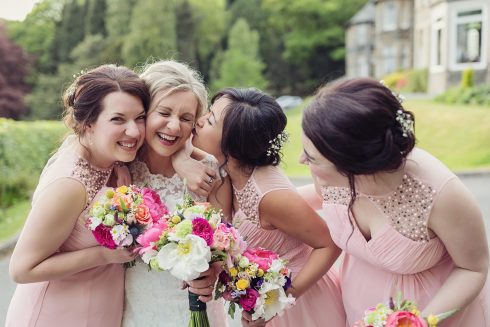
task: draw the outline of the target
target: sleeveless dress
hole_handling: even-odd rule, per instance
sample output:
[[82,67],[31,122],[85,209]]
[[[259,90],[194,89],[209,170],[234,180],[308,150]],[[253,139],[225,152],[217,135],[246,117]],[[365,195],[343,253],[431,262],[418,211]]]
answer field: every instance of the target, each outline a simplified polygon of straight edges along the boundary
[[[275,252],[282,258],[288,260],[288,267],[292,274],[292,279],[302,269],[308,258],[312,248],[300,241],[276,229],[267,230],[260,227],[259,205],[263,197],[270,192],[287,189],[295,191],[295,187],[291,184],[289,180],[278,167],[269,166],[255,168],[248,181],[242,189],[233,189],[239,207],[233,218],[233,224],[251,247],[261,247]],[[281,316],[276,316],[268,322],[266,326],[281,327],[306,326],[345,327],[345,315],[342,304],[338,278],[332,269],[307,290],[297,299],[294,306],[285,310]],[[299,225],[301,217],[297,217]]]
[[[108,264],[85,270],[75,274],[54,280],[18,285],[11,301],[6,318],[6,326],[17,327],[31,326],[42,327],[65,326],[93,327],[120,326],[122,317],[124,293],[124,270],[122,264]],[[33,205],[49,184],[63,178],[68,178],[76,180],[86,188],[87,196],[87,204],[84,210],[80,215],[70,235],[60,247],[58,252],[68,252],[96,246],[98,245],[91,231],[85,227],[86,214],[92,204],[103,192],[113,169],[99,169],[90,165],[86,160],[80,157],[74,148],[75,136],[69,136],[58,151],[48,162],[44,169],[32,200]]]
[[[147,265],[138,258],[136,266],[127,269],[125,283],[125,302],[123,323],[124,327],[143,326],[176,327],[187,326],[189,321],[188,291],[181,289],[183,282],[165,271],[157,272],[148,270]],[[171,177],[166,177],[160,174],[151,174],[145,163],[141,161],[135,161],[129,165],[133,184],[139,187],[148,187],[153,189],[159,194],[162,201],[170,211],[175,210],[176,205],[182,203],[185,187],[182,179],[176,174]],[[227,326],[223,301],[209,301],[207,305],[207,312],[211,327]],[[203,162],[213,168],[217,169],[218,164],[215,158],[209,155]],[[198,201],[204,201],[207,199],[191,194]]]
[[[457,177],[436,159],[423,150],[415,149],[409,157],[405,166],[405,173],[402,184],[394,192],[381,196],[374,196],[358,193],[357,197],[366,199],[376,206],[381,214],[386,215],[390,222],[367,242],[354,220],[350,220],[347,210],[350,199],[350,189],[342,187],[322,187],[324,215],[335,243],[343,250],[345,255],[341,269],[341,286],[343,301],[349,326],[363,318],[364,310],[379,303],[384,303],[400,290],[405,298],[415,301],[421,310],[428,304],[444,282],[453,268],[453,263],[442,241],[438,237],[430,238],[427,226],[430,213],[440,191],[448,181]],[[479,296],[467,307],[440,324],[445,327],[461,327],[465,326],[478,327],[490,326],[489,288],[485,286]]]

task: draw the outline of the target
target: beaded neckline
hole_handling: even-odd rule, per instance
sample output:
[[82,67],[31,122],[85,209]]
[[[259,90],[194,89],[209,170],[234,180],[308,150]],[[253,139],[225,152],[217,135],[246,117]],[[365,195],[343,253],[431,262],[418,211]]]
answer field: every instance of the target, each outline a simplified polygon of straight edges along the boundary
[[[426,242],[430,240],[428,228],[428,220],[436,192],[433,187],[418,180],[409,174],[404,174],[402,183],[394,191],[382,196],[373,196],[357,192],[355,196],[362,196],[367,198],[373,202],[390,220],[390,224],[399,232],[403,235],[415,241]],[[335,204],[348,205],[351,198],[350,189],[346,187],[327,187],[325,186],[321,188],[323,199],[325,204]]]

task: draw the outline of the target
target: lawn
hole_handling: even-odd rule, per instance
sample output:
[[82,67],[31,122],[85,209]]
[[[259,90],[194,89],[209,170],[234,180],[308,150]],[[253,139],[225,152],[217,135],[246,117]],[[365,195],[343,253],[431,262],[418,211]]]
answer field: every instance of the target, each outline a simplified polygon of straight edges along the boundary
[[6,209],[0,209],[0,214],[2,215],[2,219],[0,219],[0,243],[8,240],[16,234],[22,227],[24,223],[30,208],[30,200],[26,200],[17,203],[14,205]]
[[[453,171],[459,171],[490,168],[490,107],[442,104],[428,100],[411,100],[405,102],[405,107],[415,113],[417,146],[428,151],[440,159]],[[302,150],[301,139],[301,106],[287,112],[288,120],[287,130],[290,134],[290,141],[284,148],[283,166],[287,175],[292,177],[309,176],[309,170],[297,161]]]

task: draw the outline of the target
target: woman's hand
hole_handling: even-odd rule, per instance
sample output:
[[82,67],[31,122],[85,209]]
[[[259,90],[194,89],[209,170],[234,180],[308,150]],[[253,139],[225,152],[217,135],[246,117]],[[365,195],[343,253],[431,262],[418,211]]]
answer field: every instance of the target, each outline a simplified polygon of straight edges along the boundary
[[200,274],[200,278],[187,282],[189,289],[192,293],[199,295],[199,300],[203,302],[208,302],[212,300],[214,287],[218,275],[221,270],[221,265],[218,263],[213,263],[208,270]]
[[134,260],[138,257],[138,253],[137,252],[127,248],[121,247],[115,249],[111,249],[103,247],[101,247],[102,253],[107,263],[109,264],[130,262]]
[[180,177],[186,180],[186,185],[189,190],[198,195],[204,197],[208,197],[216,181],[216,171],[200,161],[194,159],[187,153],[185,149],[183,149],[172,155],[172,163],[175,170]]
[[243,311],[242,312],[242,316],[241,323],[242,321],[242,326],[247,327],[262,327],[266,325],[266,321],[263,318],[255,320],[255,321],[252,320],[252,316],[250,313]]

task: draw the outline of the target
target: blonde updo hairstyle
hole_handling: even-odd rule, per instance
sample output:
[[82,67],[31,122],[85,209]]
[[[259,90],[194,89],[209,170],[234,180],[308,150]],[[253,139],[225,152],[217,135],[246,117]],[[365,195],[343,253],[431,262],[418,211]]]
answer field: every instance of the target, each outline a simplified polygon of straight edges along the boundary
[[79,137],[83,136],[87,127],[96,121],[103,109],[103,99],[109,94],[115,92],[122,92],[127,93],[141,100],[145,112],[147,112],[150,104],[150,95],[147,87],[143,80],[133,71],[123,66],[111,65],[102,65],[86,72],[82,71],[64,93],[63,99],[65,111],[64,110],[63,120],[67,127],[73,130],[74,134]]
[[198,106],[196,115],[196,119],[200,117],[207,108],[207,98],[208,94],[203,82],[201,75],[196,71],[187,65],[173,60],[163,60],[145,66],[143,71],[140,76],[145,82],[149,89],[152,101],[150,108],[151,111],[156,105],[153,101],[158,93],[162,91],[166,92],[165,95],[169,95],[176,92],[187,91],[192,92],[198,100]]

